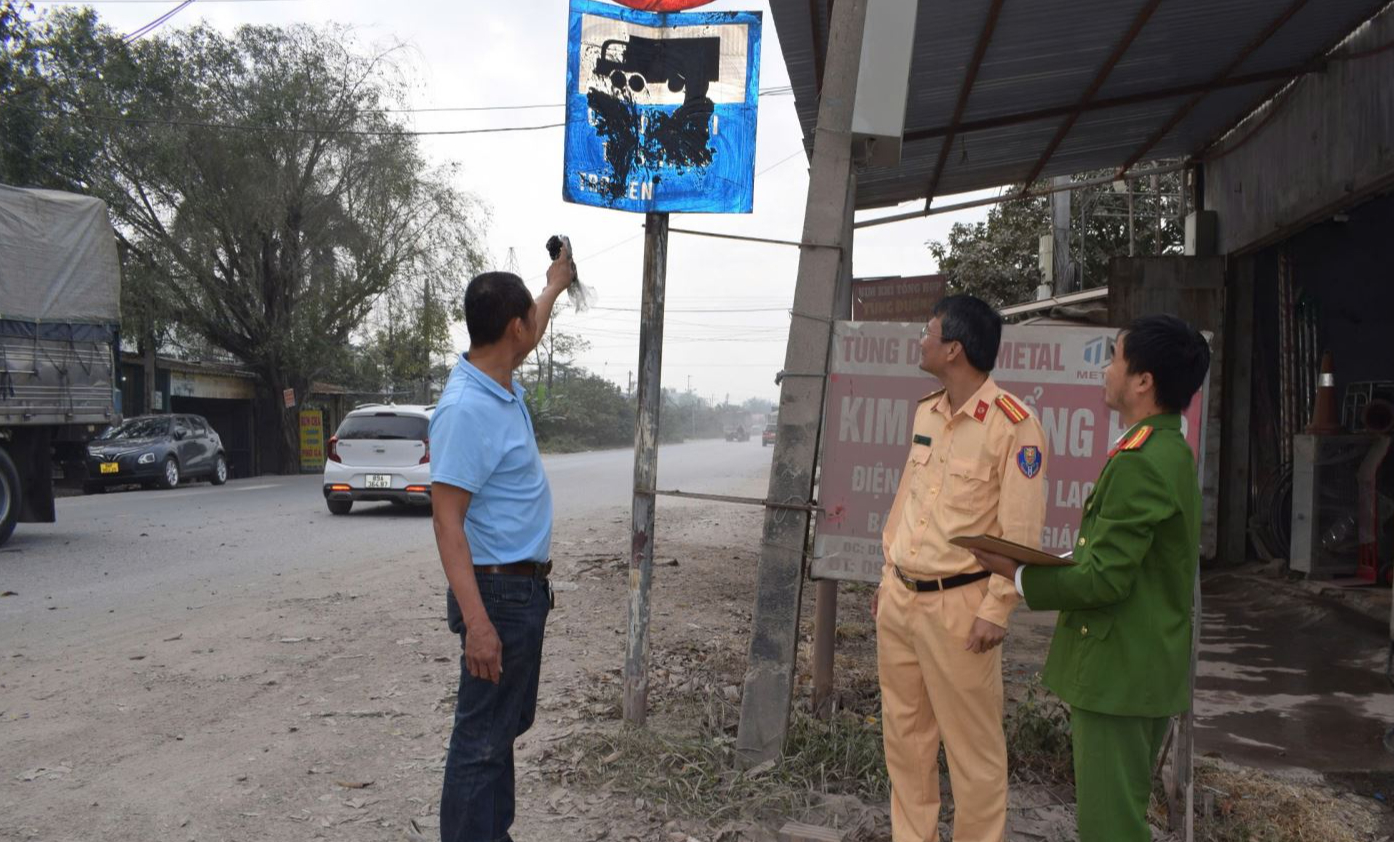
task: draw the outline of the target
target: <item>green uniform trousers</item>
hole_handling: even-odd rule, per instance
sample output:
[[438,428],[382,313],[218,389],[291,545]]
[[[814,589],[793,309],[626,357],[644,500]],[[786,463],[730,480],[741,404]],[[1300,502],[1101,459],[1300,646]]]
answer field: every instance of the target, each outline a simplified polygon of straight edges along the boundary
[[1150,842],[1152,837],[1147,818],[1153,768],[1170,723],[1170,717],[1159,718],[1118,716],[1088,711],[1075,707],[1071,712],[1079,842]]

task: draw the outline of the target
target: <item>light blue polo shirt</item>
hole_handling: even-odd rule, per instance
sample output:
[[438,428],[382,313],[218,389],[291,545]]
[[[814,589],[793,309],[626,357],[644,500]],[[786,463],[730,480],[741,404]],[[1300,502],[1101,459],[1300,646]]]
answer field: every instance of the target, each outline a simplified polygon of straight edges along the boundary
[[549,559],[553,514],[552,497],[521,386],[514,380],[511,392],[471,364],[462,353],[430,420],[431,480],[469,490],[473,496],[465,517],[465,531],[475,565],[496,565],[527,561],[544,562]]

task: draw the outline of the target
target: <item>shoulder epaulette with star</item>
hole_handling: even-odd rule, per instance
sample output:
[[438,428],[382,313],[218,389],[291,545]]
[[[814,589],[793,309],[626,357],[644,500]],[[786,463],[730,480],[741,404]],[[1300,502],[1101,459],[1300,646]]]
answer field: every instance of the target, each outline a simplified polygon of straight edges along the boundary
[[1109,454],[1110,457],[1120,452],[1140,450],[1154,431],[1153,427],[1145,425],[1140,427],[1130,435],[1120,442]]
[[942,388],[932,392],[920,398],[917,402],[921,403],[938,397],[944,393],[947,389]]
[[1022,405],[1009,395],[1001,394],[995,401],[997,405],[1007,416],[1011,420],[1013,424],[1018,424],[1030,417],[1028,412]]

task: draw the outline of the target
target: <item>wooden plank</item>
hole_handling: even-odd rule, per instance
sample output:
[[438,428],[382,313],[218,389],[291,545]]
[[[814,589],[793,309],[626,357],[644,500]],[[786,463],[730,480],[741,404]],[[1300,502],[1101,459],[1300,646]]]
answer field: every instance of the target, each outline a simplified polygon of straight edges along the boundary
[[828,828],[789,821],[779,831],[779,842],[843,842],[846,832]]
[[662,399],[661,366],[669,218],[668,213],[647,213],[645,221],[645,247],[641,311],[640,370],[637,400],[639,411],[636,427],[628,611],[628,627],[623,692],[623,715],[626,722],[642,726],[647,712],[650,602],[649,598],[653,566],[653,541],[656,499],[652,491],[656,484],[659,412]]
[[1234,261],[1229,281],[1225,367],[1223,378],[1226,387],[1220,419],[1222,441],[1220,453],[1220,508],[1218,515],[1217,559],[1226,564],[1240,564],[1247,560],[1250,477],[1250,452],[1253,376],[1254,336],[1255,257],[1245,257]]
[[[828,55],[815,136],[793,311],[813,318],[796,318],[791,325],[784,366],[785,371],[804,372],[820,361],[826,371],[841,250],[811,244],[841,245],[852,165],[851,123],[868,0],[841,0],[833,7]],[[769,509],[765,516],[752,629],[736,747],[748,762],[762,762],[780,755],[787,735],[794,685],[805,547],[809,520],[808,513]],[[782,382],[777,435],[767,498],[780,503],[807,504],[811,499],[825,389],[824,377],[785,377]]]

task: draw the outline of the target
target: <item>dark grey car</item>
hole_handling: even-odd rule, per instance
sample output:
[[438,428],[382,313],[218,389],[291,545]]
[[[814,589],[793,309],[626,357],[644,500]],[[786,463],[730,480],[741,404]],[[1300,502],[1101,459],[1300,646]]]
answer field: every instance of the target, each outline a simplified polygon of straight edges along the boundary
[[222,485],[229,478],[226,457],[220,438],[202,416],[182,414],[140,416],[127,419],[119,425],[110,428],[88,445],[87,478],[84,482],[84,493],[97,493],[111,486],[138,483],[148,487],[172,488],[187,480],[205,478],[215,485]]

